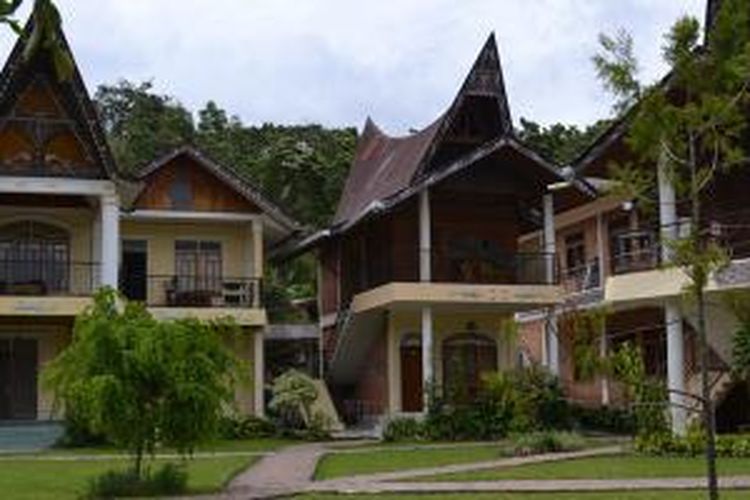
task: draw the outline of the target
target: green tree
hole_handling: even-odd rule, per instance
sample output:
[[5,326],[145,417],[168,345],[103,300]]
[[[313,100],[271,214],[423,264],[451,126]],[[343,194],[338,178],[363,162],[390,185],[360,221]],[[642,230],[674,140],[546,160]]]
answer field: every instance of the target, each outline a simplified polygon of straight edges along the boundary
[[96,295],[93,305],[76,319],[72,342],[44,371],[44,380],[53,390],[57,400],[75,409],[76,417],[85,421],[95,431],[132,453],[134,470],[137,477],[142,477],[144,455],[154,453],[157,444],[173,447],[183,454],[191,454],[196,445],[216,435],[222,410],[233,402],[232,381],[236,379],[239,363],[222,341],[222,335],[236,334],[236,327],[228,323],[207,323],[194,320],[156,321],[140,303],[124,303],[113,290],[103,290]]
[[137,85],[122,79],[115,85],[102,85],[96,91],[95,98],[100,118],[107,135],[111,148],[120,169],[125,172],[132,172],[170,150],[193,140],[195,132],[191,113],[172,97],[155,93],[151,82],[144,82]]
[[745,163],[748,157],[742,149],[742,135],[746,128],[746,115],[750,75],[750,0],[724,0],[705,44],[700,46],[700,25],[696,19],[689,17],[679,19],[667,35],[662,57],[670,69],[670,74],[663,84],[647,85],[638,82],[630,38],[622,35],[615,38],[602,37],[602,53],[595,57],[594,61],[600,76],[617,97],[620,108],[637,101],[630,125],[627,142],[636,155],[636,161],[628,165],[621,165],[619,171],[649,170],[651,175],[628,175],[624,183],[640,179],[642,185],[628,186],[634,193],[653,193],[654,165],[662,163],[680,201],[690,207],[690,235],[676,239],[672,245],[673,264],[683,268],[689,279],[687,290],[697,307],[697,328],[700,341],[702,392],[707,440],[706,444],[710,497],[718,498],[715,463],[715,419],[708,378],[709,351],[707,346],[705,290],[709,277],[725,264],[725,251],[708,237],[708,229],[702,219],[703,194],[716,174]]
[[570,165],[585,149],[590,144],[610,125],[610,120],[601,120],[582,129],[574,125],[567,125],[559,123],[544,127],[535,122],[521,118],[520,127],[516,132],[519,138],[525,143],[532,147],[546,158],[560,165]]

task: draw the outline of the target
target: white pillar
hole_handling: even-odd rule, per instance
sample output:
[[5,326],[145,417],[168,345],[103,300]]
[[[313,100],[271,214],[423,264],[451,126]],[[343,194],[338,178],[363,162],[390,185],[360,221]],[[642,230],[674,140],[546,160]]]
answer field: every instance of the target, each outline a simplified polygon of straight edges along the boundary
[[261,301],[261,281],[264,275],[264,253],[263,224],[262,219],[258,218],[252,221],[252,239],[253,243],[252,250],[252,265],[253,277],[256,281],[252,286],[253,295],[252,300],[252,306],[258,308],[262,306]]
[[[544,195],[543,202],[543,233],[544,251],[548,260],[546,262],[546,277],[547,283],[551,284],[555,281],[556,246],[555,235],[554,204],[553,195],[549,193]],[[548,311],[547,318],[545,324],[545,331],[547,354],[546,358],[547,366],[551,373],[557,376],[560,376],[559,363],[559,344],[558,337],[557,318],[554,307],[550,307]]]
[[429,307],[423,307],[421,311],[421,326],[422,348],[423,393],[423,410],[426,412],[429,406],[429,397],[434,384],[433,363],[433,322],[432,309]]
[[[432,278],[431,273],[431,225],[430,198],[428,189],[424,189],[419,195],[419,269],[421,282],[430,282]],[[421,311],[422,362],[424,412],[428,409],[430,392],[434,383],[433,344],[433,322],[432,309],[424,306]]]
[[[670,301],[664,305],[664,312],[667,342],[667,386],[670,391],[670,406],[672,421],[672,430],[675,434],[682,435],[686,433],[687,414],[684,408],[685,401],[683,396],[672,391],[685,392],[685,378],[684,337],[682,317],[677,303]],[[661,256],[664,263],[672,259],[672,252],[666,242],[675,239],[678,233],[675,189],[667,172],[666,158],[663,154],[659,161],[658,168],[659,208],[662,244],[661,249]]]
[[419,199],[419,260],[420,282],[431,282],[431,221],[430,198],[428,189],[424,189],[420,194]]
[[118,289],[119,257],[120,232],[119,223],[119,202],[116,195],[105,195],[100,198],[100,221],[101,237],[100,235],[101,249],[100,253],[101,259],[101,285]]
[[265,367],[264,344],[264,331],[261,329],[253,333],[254,337],[254,362],[253,366],[254,376],[253,380],[254,384],[254,412],[256,416],[264,417],[264,387]]
[[[609,405],[611,400],[610,393],[610,389],[609,378],[605,375],[601,375],[601,401],[602,405],[607,406]],[[603,328],[604,331],[601,332],[600,343],[600,356],[602,359],[606,358],[608,350],[608,345],[606,333],[606,328]]]

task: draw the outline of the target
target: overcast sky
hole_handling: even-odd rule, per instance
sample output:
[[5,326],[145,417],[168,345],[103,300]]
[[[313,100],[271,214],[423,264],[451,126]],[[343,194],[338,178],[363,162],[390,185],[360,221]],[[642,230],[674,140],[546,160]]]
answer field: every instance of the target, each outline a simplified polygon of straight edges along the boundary
[[[124,78],[134,81],[152,80],[159,91],[173,95],[194,111],[211,99],[246,122],[319,123],[332,126],[361,125],[369,114],[388,131],[396,134],[428,124],[448,106],[489,32],[496,31],[514,120],[523,117],[545,123],[558,122],[585,124],[608,115],[612,104],[596,79],[590,59],[597,49],[597,33],[627,29],[634,37],[644,79],[653,80],[665,71],[659,59],[663,33],[679,15],[690,14],[703,18],[704,0],[183,0],[58,0],[67,34],[89,89]],[[10,51],[11,38],[4,29],[0,41],[3,57]]]

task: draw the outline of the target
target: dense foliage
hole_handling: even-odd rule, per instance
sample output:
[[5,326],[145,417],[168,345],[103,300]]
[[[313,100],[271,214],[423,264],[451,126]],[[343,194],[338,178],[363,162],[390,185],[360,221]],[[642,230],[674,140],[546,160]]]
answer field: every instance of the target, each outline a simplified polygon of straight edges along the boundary
[[225,346],[222,336],[236,334],[236,328],[231,324],[210,324],[193,320],[157,321],[138,303],[124,303],[112,290],[104,289],[95,296],[94,304],[75,320],[72,343],[44,370],[45,381],[78,421],[86,424],[92,431],[103,435],[111,442],[128,450],[133,454],[135,475],[142,474],[142,460],[145,454],[153,454],[157,445],[172,447],[184,454],[190,454],[198,443],[215,438],[223,409],[234,403],[233,382],[240,364]]
[[547,159],[561,166],[569,165],[582,154],[585,150],[599,135],[603,133],[610,124],[610,120],[601,120],[591,125],[580,128],[574,125],[567,125],[559,123],[543,126],[535,122],[521,118],[520,125],[516,132],[519,138],[525,143],[530,146]]

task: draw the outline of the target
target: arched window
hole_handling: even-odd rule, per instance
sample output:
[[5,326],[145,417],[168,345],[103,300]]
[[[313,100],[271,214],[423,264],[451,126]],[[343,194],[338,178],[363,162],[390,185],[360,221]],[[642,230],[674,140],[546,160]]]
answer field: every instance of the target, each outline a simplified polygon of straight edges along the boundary
[[67,231],[59,227],[35,221],[21,221],[0,226],[0,293],[25,295],[37,295],[68,290],[69,276],[70,237]]
[[479,391],[483,374],[497,370],[497,346],[495,341],[486,335],[471,333],[460,333],[447,338],[442,344],[443,374],[443,391],[448,400],[457,403],[468,403],[475,399]]

